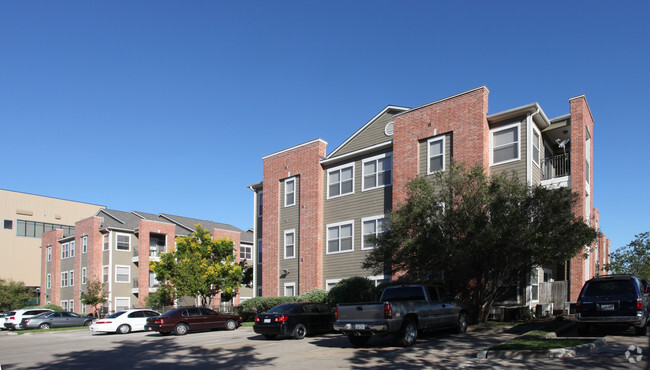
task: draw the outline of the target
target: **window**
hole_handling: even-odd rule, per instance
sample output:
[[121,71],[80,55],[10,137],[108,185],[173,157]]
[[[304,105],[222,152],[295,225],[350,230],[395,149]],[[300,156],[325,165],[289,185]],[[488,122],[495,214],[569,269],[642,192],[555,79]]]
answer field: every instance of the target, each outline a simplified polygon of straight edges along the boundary
[[130,235],[126,234],[118,234],[116,235],[117,241],[116,248],[117,250],[128,251],[130,250]]
[[328,194],[328,198],[331,198],[354,193],[354,165],[352,164],[328,170]]
[[342,223],[329,225],[327,227],[327,254],[333,253],[348,252],[353,250],[353,222],[351,221]]
[[74,300],[70,300],[69,302],[69,306],[68,308],[70,312],[74,312]]
[[443,135],[442,137],[429,139],[427,143],[428,146],[427,151],[428,164],[427,165],[427,174],[431,174],[437,171],[445,171],[445,138]]
[[295,230],[293,229],[291,230],[286,230],[284,233],[284,257],[285,259],[290,258],[295,258]]
[[68,301],[61,301],[61,305],[64,311],[67,311],[68,309]]
[[13,229],[13,220],[4,220],[4,229],[10,230]]
[[103,249],[104,251],[109,250],[109,234],[104,234],[103,237]]
[[293,178],[288,179],[284,182],[285,187],[284,191],[285,195],[285,207],[291,206],[295,205],[295,197],[296,185],[296,181],[295,177]]
[[51,274],[48,273],[46,277],[46,289],[51,289]]
[[377,217],[365,218],[362,220],[363,228],[362,232],[363,234],[361,249],[373,249],[376,245],[372,242],[365,240],[370,236],[377,236],[384,231],[384,224],[385,220],[384,216],[375,216]]
[[69,243],[63,243],[61,247],[61,259],[64,259],[69,257]]
[[103,266],[102,271],[102,283],[108,283],[109,281],[109,273],[110,271],[109,266]]
[[262,286],[258,286],[257,289],[257,295],[258,297],[262,297]]
[[86,305],[82,304],[81,305],[81,312],[82,314],[86,314],[87,313],[86,310]]
[[63,235],[70,235],[74,234],[75,226],[69,226],[57,224],[46,223],[33,221],[21,220],[17,220],[17,236],[24,237],[31,237],[40,238],[42,234],[56,229],[60,229],[63,231]]
[[326,290],[328,291],[332,289],[337,284],[342,280],[340,279],[329,279],[331,280],[326,280]]
[[130,282],[130,266],[126,265],[116,265],[115,268],[115,282],[127,283]]
[[70,270],[72,271],[69,271],[69,286],[74,286],[74,270]]
[[363,191],[388,186],[392,184],[392,153],[387,153],[363,161]]
[[67,287],[68,285],[68,272],[66,271],[61,273],[61,282],[60,286],[63,287]]
[[240,259],[244,259],[248,260],[252,259],[252,247],[249,245],[240,244]]
[[540,152],[541,154],[540,147],[540,134],[536,127],[533,127],[532,151],[532,159],[534,163],[538,166],[540,166]]
[[81,271],[82,273],[81,280],[81,284],[86,284],[87,282],[87,268],[85,267],[83,267]]
[[81,240],[82,242],[82,253],[87,253],[87,247],[88,243],[87,236],[83,236]]
[[52,255],[52,248],[51,246],[47,246],[46,250],[47,260],[47,261],[51,261]]
[[258,239],[257,248],[257,263],[260,264],[262,263],[262,239]]
[[261,190],[258,194],[258,216],[261,217],[263,213],[263,193]]
[[70,242],[70,252],[69,256],[72,257],[74,257],[75,253],[75,242],[74,240]]
[[510,162],[511,161],[520,160],[519,141],[519,137],[520,123],[516,123],[511,125],[505,126],[491,131],[491,163],[492,165]]
[[295,283],[285,283],[284,286],[284,296],[295,296]]
[[531,294],[531,300],[536,301],[540,300],[539,299],[539,272],[537,268],[534,268],[531,272],[530,276]]
[[115,300],[115,311],[121,311],[128,310],[130,307],[130,298],[126,297],[116,297]]

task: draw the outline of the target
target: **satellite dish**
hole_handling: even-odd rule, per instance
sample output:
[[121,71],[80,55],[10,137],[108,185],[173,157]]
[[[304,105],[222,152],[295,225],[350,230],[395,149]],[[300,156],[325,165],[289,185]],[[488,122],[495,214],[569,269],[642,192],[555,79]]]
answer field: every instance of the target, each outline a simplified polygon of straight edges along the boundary
[[559,138],[555,140],[558,145],[558,147],[563,149],[565,155],[566,153],[566,146],[570,139],[560,140]]

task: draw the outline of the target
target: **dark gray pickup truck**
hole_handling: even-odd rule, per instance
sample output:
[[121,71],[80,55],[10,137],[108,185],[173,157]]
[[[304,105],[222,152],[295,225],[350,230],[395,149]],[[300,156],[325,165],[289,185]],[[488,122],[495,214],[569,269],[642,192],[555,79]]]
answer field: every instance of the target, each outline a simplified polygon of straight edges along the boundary
[[387,287],[383,292],[379,302],[371,303],[345,303],[337,305],[335,313],[335,320],[334,329],[346,335],[354,346],[361,346],[366,344],[372,335],[382,335],[395,334],[400,345],[409,346],[415,343],[419,330],[455,328],[457,332],[462,333],[467,330],[467,311],[457,300],[446,297],[438,287],[426,287],[422,285],[404,285]]

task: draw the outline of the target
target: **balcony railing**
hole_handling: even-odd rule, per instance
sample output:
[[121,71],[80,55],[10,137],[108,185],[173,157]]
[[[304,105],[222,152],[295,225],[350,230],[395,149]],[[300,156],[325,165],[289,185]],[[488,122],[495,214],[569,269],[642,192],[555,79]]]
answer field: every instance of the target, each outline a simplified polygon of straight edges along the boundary
[[570,176],[570,153],[564,153],[566,154],[557,155],[549,158],[545,158],[544,163],[542,176],[544,180],[548,180],[561,177]]

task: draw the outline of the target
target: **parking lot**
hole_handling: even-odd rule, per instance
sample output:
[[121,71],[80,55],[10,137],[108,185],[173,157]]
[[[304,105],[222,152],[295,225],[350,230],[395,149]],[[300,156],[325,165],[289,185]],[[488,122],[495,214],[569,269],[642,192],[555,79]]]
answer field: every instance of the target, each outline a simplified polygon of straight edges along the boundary
[[[615,368],[625,367],[646,369],[648,365],[648,337],[638,337],[623,333],[606,337],[609,345],[596,353],[571,359],[541,360],[476,360],[476,352],[512,338],[518,333],[502,332],[498,330],[471,331],[466,334],[434,333],[421,337],[414,347],[404,348],[395,346],[389,338],[373,338],[365,348],[353,348],[345,337],[339,334],[330,334],[297,340],[289,339],[267,340],[253,332],[251,328],[242,327],[234,331],[212,331],[192,333],[185,336],[161,336],[156,333],[133,333],[126,335],[108,334],[92,335],[86,330],[63,331],[17,335],[10,335],[5,332],[0,337],[0,364],[3,370],[21,368],[60,369],[91,368],[98,369],[131,368],[221,368],[238,369],[260,367],[279,367],[287,369],[322,368],[411,368],[415,367],[436,368],[485,368],[508,367],[533,368],[541,366],[545,368],[563,368],[580,367]],[[642,359],[637,363],[631,364],[625,356],[626,349],[633,345],[642,349]]]

